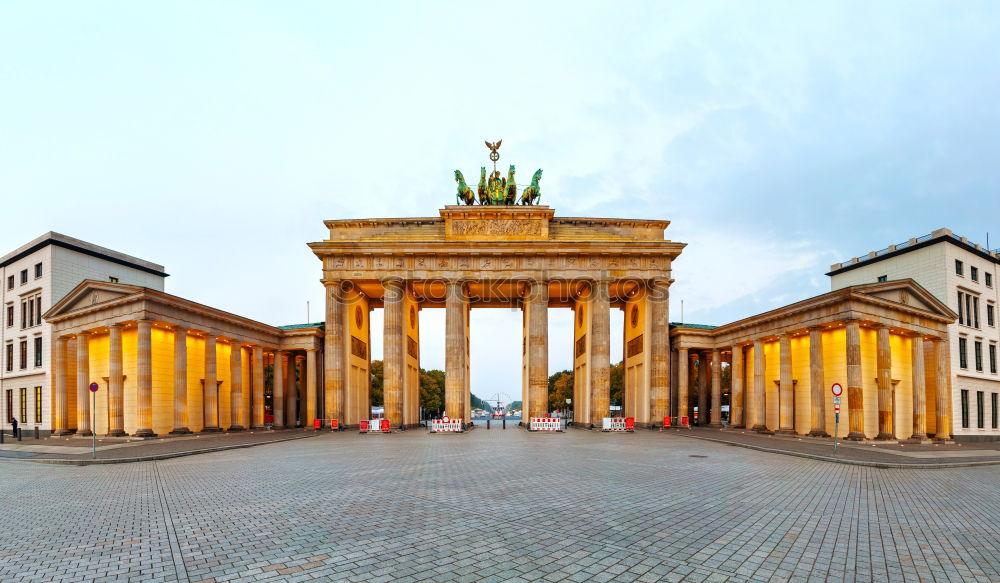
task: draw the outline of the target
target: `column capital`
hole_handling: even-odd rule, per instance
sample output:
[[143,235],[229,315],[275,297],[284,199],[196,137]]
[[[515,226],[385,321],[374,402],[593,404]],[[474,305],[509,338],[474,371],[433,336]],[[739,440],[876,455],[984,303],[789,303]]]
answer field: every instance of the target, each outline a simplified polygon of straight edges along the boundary
[[827,326],[820,324],[816,324],[818,325],[812,325],[807,327],[807,330],[811,332],[814,331],[822,331],[827,328],[825,327]]
[[381,278],[380,281],[383,287],[396,287],[401,289],[406,285],[406,280],[400,277],[396,276]]
[[176,324],[173,324],[173,331],[176,332],[182,332],[186,333],[188,331],[187,327]]

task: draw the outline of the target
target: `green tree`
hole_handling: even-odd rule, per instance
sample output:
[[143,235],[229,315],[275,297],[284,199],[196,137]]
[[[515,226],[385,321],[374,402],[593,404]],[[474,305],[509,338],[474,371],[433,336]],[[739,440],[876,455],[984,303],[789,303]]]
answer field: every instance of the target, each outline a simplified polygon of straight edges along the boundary
[[372,360],[370,371],[371,377],[370,398],[372,407],[380,407],[384,406],[384,399],[383,386],[384,382],[383,365],[383,361],[379,360]]
[[548,406],[550,411],[566,409],[566,399],[572,399],[573,395],[574,379],[574,373],[568,370],[564,370],[551,375],[548,380]]
[[423,407],[427,416],[437,416],[443,411],[444,407],[445,381],[445,374],[442,370],[433,369],[429,370],[421,369],[420,374],[420,406]]
[[624,360],[610,367],[610,403],[616,405],[623,405],[624,373]]
[[518,410],[522,409],[523,404],[521,400],[511,401],[507,406],[508,411],[514,410]]

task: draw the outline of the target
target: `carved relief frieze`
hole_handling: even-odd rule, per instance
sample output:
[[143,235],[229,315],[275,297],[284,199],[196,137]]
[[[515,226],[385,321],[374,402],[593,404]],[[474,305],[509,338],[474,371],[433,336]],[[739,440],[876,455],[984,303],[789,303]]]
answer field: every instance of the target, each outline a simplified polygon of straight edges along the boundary
[[635,356],[639,354],[643,351],[643,336],[642,334],[628,341],[627,346],[626,353],[626,357],[631,357]]
[[351,351],[353,355],[359,358],[366,359],[367,357],[367,343],[360,339],[354,336],[351,336]]
[[542,236],[542,224],[540,220],[520,219],[468,220],[457,219],[451,222],[451,234],[460,236],[481,235],[501,237],[510,236]]

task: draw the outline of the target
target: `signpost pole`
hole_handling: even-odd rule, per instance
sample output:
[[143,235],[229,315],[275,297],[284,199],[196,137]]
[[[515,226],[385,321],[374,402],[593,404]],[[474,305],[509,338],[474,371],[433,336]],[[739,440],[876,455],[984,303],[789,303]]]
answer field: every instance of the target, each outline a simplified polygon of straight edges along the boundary
[[838,383],[834,383],[831,387],[831,392],[833,395],[833,401],[835,416],[835,424],[834,441],[833,454],[836,455],[838,444],[839,422],[840,408],[843,390],[842,386]]
[[839,411],[835,413],[835,426],[834,443],[834,447],[833,451],[834,455],[836,455],[838,443],[839,423]]
[[100,386],[95,382],[90,382],[89,389],[92,394],[92,425],[91,429],[92,437],[92,458],[96,460],[96,393]]

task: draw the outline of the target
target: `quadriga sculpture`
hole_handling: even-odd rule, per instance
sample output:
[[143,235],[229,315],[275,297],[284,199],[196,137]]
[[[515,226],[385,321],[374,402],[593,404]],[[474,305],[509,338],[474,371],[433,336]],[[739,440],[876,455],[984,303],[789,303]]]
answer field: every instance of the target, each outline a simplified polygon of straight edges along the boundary
[[472,191],[465,182],[463,174],[459,170],[455,169],[455,179],[458,183],[457,192],[457,199],[467,205],[472,205],[474,202],[474,195]]
[[531,184],[523,191],[520,202],[524,205],[532,205],[540,199],[540,189],[539,182],[542,176],[542,169],[538,169],[533,175]]
[[515,166],[510,164],[508,174],[505,189],[506,187],[506,192],[503,203],[506,205],[511,205],[515,204],[517,195],[517,189],[515,181]]
[[478,187],[478,201],[480,205],[484,205],[489,204],[488,199],[489,195],[487,185],[487,179],[486,177],[487,167],[481,167],[481,175]]

